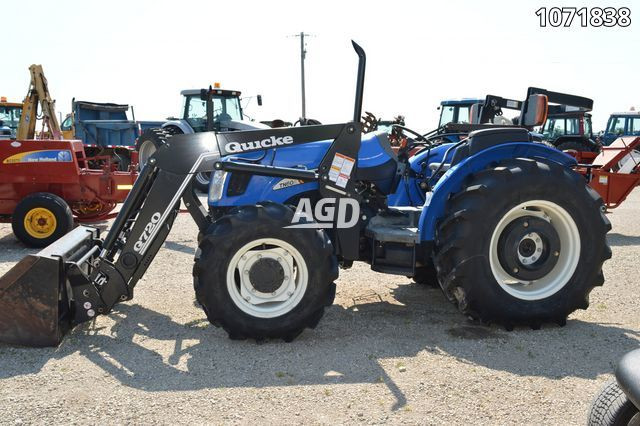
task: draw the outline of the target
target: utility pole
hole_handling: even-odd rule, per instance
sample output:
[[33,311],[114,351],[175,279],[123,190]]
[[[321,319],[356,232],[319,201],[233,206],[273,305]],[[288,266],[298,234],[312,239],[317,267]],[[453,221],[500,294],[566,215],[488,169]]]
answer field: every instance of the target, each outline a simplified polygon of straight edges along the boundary
[[294,37],[300,37],[300,52],[301,74],[301,92],[302,114],[300,120],[302,124],[306,122],[306,105],[305,82],[305,68],[304,63],[306,55],[306,48],[304,38],[310,34],[303,33],[305,32],[301,32]]

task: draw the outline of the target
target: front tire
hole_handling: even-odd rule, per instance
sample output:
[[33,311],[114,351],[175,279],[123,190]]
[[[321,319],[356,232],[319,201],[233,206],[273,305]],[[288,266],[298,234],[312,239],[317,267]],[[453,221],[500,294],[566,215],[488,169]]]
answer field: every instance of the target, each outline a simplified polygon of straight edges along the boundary
[[440,284],[447,297],[466,315],[484,322],[503,324],[508,330],[516,325],[528,325],[536,329],[544,322],[566,323],[566,316],[578,309],[587,309],[590,290],[604,283],[602,263],[612,255],[606,241],[606,234],[612,227],[602,212],[602,201],[595,191],[587,186],[583,177],[567,168],[548,160],[510,159],[470,176],[461,191],[450,197],[445,217],[438,225],[435,260]]
[[253,338],[259,340],[270,338],[280,338],[290,342],[306,328],[314,328],[324,314],[325,307],[332,305],[335,294],[335,285],[333,281],[338,277],[338,264],[330,241],[324,232],[313,228],[287,229],[293,217],[293,211],[283,205],[268,202],[253,206],[242,207],[222,217],[213,224],[203,237],[198,250],[194,267],[194,287],[197,300],[203,308],[210,322],[225,329],[231,339]]
[[640,412],[636,406],[632,403],[618,385],[614,379],[604,387],[593,402],[590,409],[587,422],[588,426],[625,426],[629,425],[640,426]]

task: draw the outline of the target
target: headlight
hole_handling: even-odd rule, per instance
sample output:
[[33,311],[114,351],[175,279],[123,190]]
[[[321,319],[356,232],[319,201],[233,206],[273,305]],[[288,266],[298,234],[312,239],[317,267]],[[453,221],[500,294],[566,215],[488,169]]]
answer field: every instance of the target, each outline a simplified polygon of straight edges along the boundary
[[208,199],[209,203],[215,202],[219,201],[222,197],[225,181],[227,176],[227,172],[219,170],[213,173],[210,181]]

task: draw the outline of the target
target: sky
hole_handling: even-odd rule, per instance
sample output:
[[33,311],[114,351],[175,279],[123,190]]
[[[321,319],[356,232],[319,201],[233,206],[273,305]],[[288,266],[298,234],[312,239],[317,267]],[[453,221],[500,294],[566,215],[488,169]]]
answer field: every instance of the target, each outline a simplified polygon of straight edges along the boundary
[[[386,119],[402,113],[409,127],[425,131],[437,127],[439,102],[444,99],[493,95],[522,100],[529,85],[594,98],[593,130],[603,129],[610,112],[640,107],[640,86],[637,75],[640,68],[639,40],[640,2],[622,1],[607,2],[606,6],[631,8],[632,25],[625,28],[582,28],[576,24],[569,28],[540,28],[535,11],[541,7],[603,6],[602,2],[576,1],[403,1],[193,1],[43,1],[4,2],[1,20],[5,36],[2,52],[0,95],[19,102],[25,95],[29,81],[28,66],[35,62],[43,65],[58,112],[70,113],[72,99],[133,104],[137,119],[158,120],[179,114],[182,89],[204,88],[215,82],[243,93],[246,114],[258,120],[282,119],[294,122],[300,115],[300,40],[293,36],[302,31],[308,33],[306,66],[307,116],[327,123],[348,121],[352,118],[357,62],[350,40],[356,40],[367,52],[364,109]],[[250,96],[263,95],[262,108]]]

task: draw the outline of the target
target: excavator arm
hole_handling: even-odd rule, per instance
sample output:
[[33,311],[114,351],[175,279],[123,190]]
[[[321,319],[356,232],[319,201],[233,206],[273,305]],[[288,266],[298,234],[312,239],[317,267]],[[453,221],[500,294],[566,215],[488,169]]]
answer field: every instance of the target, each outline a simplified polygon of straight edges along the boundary
[[27,95],[24,99],[22,113],[16,135],[18,140],[34,139],[36,127],[38,105],[39,103],[43,122],[43,129],[46,127],[51,135],[52,139],[58,140],[62,139],[62,134],[55,110],[55,102],[51,97],[46,79],[41,65],[33,65],[29,67],[31,79]]

